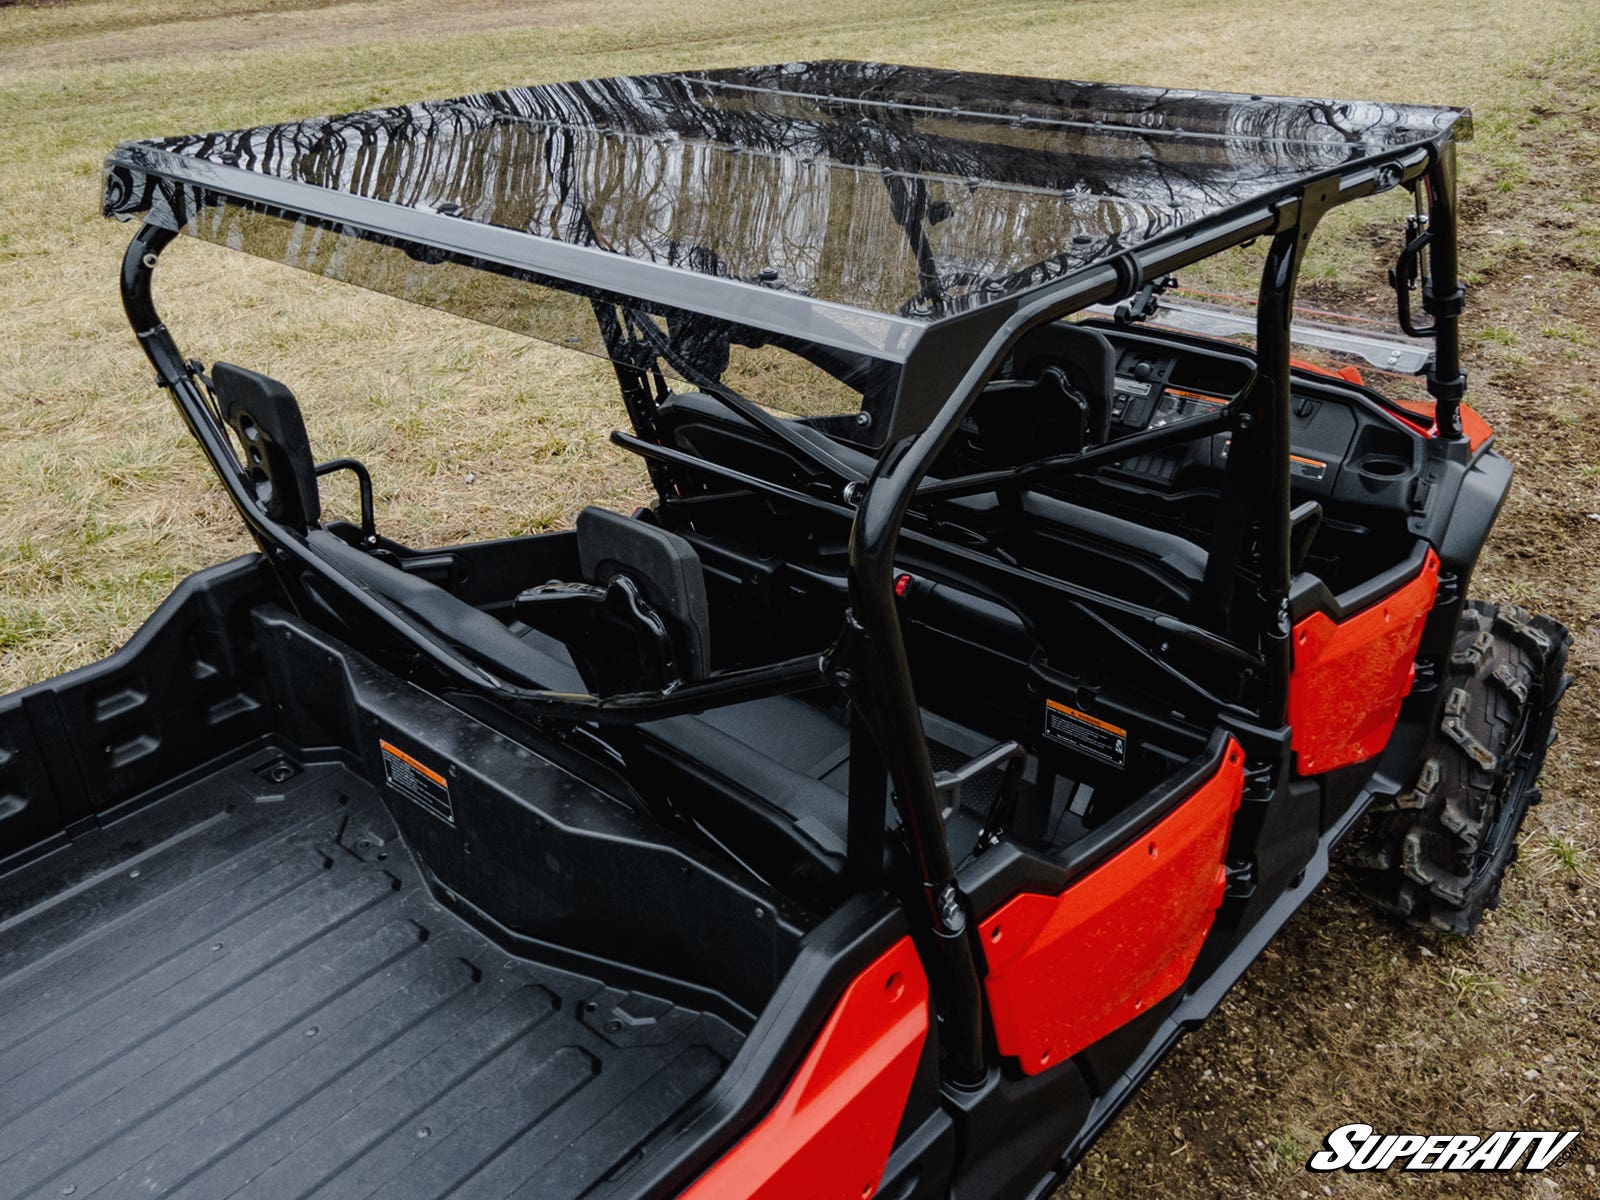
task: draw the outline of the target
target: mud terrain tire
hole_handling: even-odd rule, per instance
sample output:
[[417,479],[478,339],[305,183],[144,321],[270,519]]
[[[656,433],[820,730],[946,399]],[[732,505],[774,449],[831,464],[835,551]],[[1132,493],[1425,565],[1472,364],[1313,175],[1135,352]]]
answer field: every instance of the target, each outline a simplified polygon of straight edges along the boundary
[[1378,907],[1416,926],[1461,935],[1473,933],[1486,910],[1496,906],[1505,870],[1517,856],[1517,834],[1530,805],[1541,799],[1536,784],[1549,744],[1555,739],[1555,709],[1569,679],[1563,674],[1571,637],[1560,623],[1513,606],[1469,601],[1464,610],[1444,680],[1445,696],[1440,728],[1428,745],[1410,788],[1371,813],[1366,838],[1354,858],[1359,885]]

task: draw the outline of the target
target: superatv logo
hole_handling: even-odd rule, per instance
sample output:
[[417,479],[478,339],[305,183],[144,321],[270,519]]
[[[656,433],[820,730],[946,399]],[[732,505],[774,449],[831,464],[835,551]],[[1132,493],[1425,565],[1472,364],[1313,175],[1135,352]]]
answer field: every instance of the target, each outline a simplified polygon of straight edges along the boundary
[[1370,1125],[1355,1123],[1337,1128],[1326,1137],[1323,1150],[1312,1156],[1306,1167],[1313,1171],[1383,1171],[1395,1167],[1407,1171],[1543,1171],[1578,1137],[1578,1131],[1498,1131],[1481,1138],[1473,1135],[1378,1134]]

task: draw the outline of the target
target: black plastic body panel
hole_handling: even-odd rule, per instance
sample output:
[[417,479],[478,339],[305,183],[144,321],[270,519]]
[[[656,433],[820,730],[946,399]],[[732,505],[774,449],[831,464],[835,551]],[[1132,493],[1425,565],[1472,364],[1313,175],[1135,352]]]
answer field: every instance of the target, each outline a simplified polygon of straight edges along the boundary
[[[573,773],[534,749],[543,739],[534,733],[518,742],[452,710],[443,701],[397,679],[283,611],[267,608],[256,616],[268,683],[285,712],[285,728],[303,743],[345,756],[382,789],[402,832],[445,894],[459,896],[522,939],[607,965],[607,969],[654,980],[656,988],[686,987],[702,1006],[732,1006],[732,1013],[753,1020],[792,960],[803,931],[800,912],[751,875],[739,883],[730,863],[707,863],[703,848],[662,828],[625,794],[611,794]],[[447,779],[450,814],[414,800],[390,776],[389,745]],[[640,922],[641,904],[654,918]]]
[[104,660],[0,698],[0,867],[17,855],[51,844],[49,840],[137,802],[180,776],[264,736],[275,724],[250,629],[250,612],[268,591],[268,578],[258,558],[246,557],[208,569],[186,578],[123,649]]

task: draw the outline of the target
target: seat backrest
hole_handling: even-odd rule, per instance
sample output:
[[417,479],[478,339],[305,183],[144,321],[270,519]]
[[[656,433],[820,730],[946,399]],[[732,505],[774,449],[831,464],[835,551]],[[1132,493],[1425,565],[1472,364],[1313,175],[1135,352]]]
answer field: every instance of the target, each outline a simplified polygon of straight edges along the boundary
[[1056,322],[1032,331],[1019,342],[1014,354],[1017,377],[1034,377],[1046,364],[1064,372],[1070,384],[1088,400],[1093,422],[1089,431],[1092,443],[1104,442],[1110,435],[1110,414],[1115,391],[1116,351],[1108,338],[1100,331],[1067,322]]
[[[1110,433],[1110,416],[1114,394],[1116,353],[1108,339],[1099,331],[1059,322],[1032,331],[1018,343],[1013,355],[1012,385],[984,393],[968,417],[990,466],[1016,466],[1050,453],[1067,453],[1107,441]],[[1017,388],[1016,383],[1033,380],[1033,388]]]
[[591,506],[579,512],[576,524],[580,564],[586,580],[603,585],[619,574],[629,577],[639,588],[652,608],[666,621],[679,659],[679,671],[686,681],[702,680],[710,670],[710,623],[703,568],[693,547],[683,538],[648,522]]
[[[712,396],[692,391],[673,394],[661,403],[656,414],[657,429],[674,447],[778,482],[806,489],[813,483],[831,480],[833,475],[804,458],[791,447],[745,421]],[[800,421],[787,421],[794,433],[817,446],[819,451],[855,470],[862,478],[871,474],[877,458]]]
[[[1024,512],[1039,528],[1070,536],[1075,533],[1112,548],[1120,557],[1132,550],[1135,560],[1148,560],[1171,578],[1174,602],[1186,598],[1205,573],[1206,550],[1184,537],[1028,489],[1023,493]],[[685,449],[699,453],[731,446],[747,452],[762,436],[750,430],[712,397],[692,392],[675,394],[661,406],[662,427]],[[1110,343],[1096,331],[1068,327],[1066,336],[1089,335],[1090,357],[1109,373],[1112,367]],[[969,511],[980,525],[998,503],[993,493],[950,501],[952,511]],[[831,450],[844,460],[870,474],[874,460],[864,452],[829,439]],[[777,481],[795,484],[804,468],[785,448],[768,447],[772,462],[788,467],[793,473]],[[828,435],[798,422],[796,426],[805,436],[826,439]],[[749,470],[753,464],[740,460],[733,464]],[[718,435],[741,440],[718,442]]]
[[319,522],[321,513],[315,463],[300,408],[290,388],[275,379],[233,364],[217,362],[211,372],[212,385],[220,407],[222,418],[238,437],[246,458],[245,469],[258,501],[271,519],[302,533]]

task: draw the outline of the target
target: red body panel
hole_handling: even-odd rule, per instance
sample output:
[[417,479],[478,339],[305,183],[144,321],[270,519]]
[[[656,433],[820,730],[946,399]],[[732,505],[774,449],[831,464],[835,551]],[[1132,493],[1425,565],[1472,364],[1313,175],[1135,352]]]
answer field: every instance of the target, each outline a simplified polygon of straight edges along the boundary
[[1463,431],[1468,440],[1470,450],[1475,451],[1492,437],[1493,431],[1488,422],[1470,406],[1463,403],[1460,407]]
[[981,924],[981,941],[988,968],[985,985],[999,1051],[1017,1058],[1024,1073],[1035,1074],[1074,1055],[1176,990],[1188,975],[1213,920],[1225,887],[1224,856],[1233,814],[1241,800],[1244,754],[1231,739],[1216,774],[1151,830],[1058,895],[1023,893],[1006,902]]
[[1438,591],[1439,559],[1430,549],[1418,576],[1385,599],[1338,624],[1322,613],[1313,613],[1295,625],[1293,640],[1294,661],[1287,706],[1298,771],[1305,776],[1369,759],[1383,749],[1393,731],[1402,702],[1412,686],[1415,658],[1425,623]]
[[[1396,417],[1397,421],[1409,428],[1430,438],[1436,436],[1437,432],[1434,422],[1434,406],[1431,402],[1398,400],[1393,402],[1414,416],[1409,418]],[[1475,452],[1493,436],[1492,428],[1485,419],[1467,404],[1462,403],[1459,410],[1464,434],[1468,441],[1469,450]]]
[[927,979],[909,936],[897,942],[849,985],[785,1092],[761,1122],[682,1194],[691,1200],[861,1200],[877,1192],[907,1100],[930,1024]]
[[1296,358],[1290,357],[1290,366],[1332,378],[1342,380],[1364,387],[1364,379],[1359,369],[1353,365],[1348,365],[1337,368],[1322,366]]

